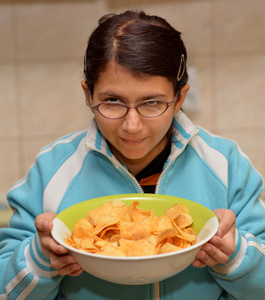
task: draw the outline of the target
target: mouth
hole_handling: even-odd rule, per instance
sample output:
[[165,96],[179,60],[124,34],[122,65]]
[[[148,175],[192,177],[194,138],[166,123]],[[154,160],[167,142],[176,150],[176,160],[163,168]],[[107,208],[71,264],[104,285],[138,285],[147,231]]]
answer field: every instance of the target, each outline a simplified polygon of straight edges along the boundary
[[145,140],[143,139],[137,139],[139,140],[129,139],[121,138],[121,139],[124,143],[128,145],[135,146],[140,144]]

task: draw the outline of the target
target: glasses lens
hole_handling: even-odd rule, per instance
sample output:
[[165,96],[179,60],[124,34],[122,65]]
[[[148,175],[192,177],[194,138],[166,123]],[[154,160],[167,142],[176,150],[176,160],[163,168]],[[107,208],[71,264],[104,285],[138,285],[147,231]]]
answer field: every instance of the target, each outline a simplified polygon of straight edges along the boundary
[[138,110],[141,115],[143,116],[150,117],[154,117],[162,114],[166,111],[167,107],[167,103],[161,100],[149,100],[143,102],[138,106]]
[[112,119],[119,118],[120,118],[126,115],[127,111],[127,107],[124,105],[117,103],[103,103],[98,106],[98,111],[104,116],[108,118],[114,118]]

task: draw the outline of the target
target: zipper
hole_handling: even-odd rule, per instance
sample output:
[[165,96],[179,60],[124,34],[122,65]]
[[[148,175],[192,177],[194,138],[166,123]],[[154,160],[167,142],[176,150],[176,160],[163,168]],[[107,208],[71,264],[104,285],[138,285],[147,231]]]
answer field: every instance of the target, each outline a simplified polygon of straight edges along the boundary
[[[186,142],[180,151],[177,153],[175,155],[171,160],[167,166],[161,173],[158,179],[156,187],[155,194],[158,194],[159,185],[161,180],[163,176],[167,171],[170,166],[177,157],[183,153],[186,147],[189,143],[192,138],[198,134],[199,130],[195,130],[188,140],[186,140]],[[159,282],[155,282],[154,285],[154,300],[160,300],[160,284]]]
[[[139,189],[141,193],[145,193],[144,192],[140,184],[136,179],[135,176],[134,176],[125,168],[119,163],[117,161],[117,167],[119,167],[132,179]],[[113,163],[115,162],[113,161],[112,161]]]
[[87,147],[103,155],[109,159],[113,164],[116,168],[121,168],[134,182],[137,186],[141,193],[145,193],[144,192],[141,186],[134,176],[118,161],[114,158],[113,158],[100,150],[97,149],[87,145]]
[[154,300],[160,300],[160,289],[159,282],[155,282],[154,285]]
[[[188,138],[180,151],[175,154],[167,166],[161,173],[159,177],[156,185],[155,194],[158,194],[159,185],[162,178],[167,171],[168,169],[178,156],[182,154],[192,138],[196,135],[198,134],[199,130],[198,129],[193,132],[189,139]],[[121,163],[114,158],[111,157],[100,150],[91,147],[87,145],[89,148],[100,153],[109,159],[113,164],[116,168],[120,168],[132,179],[139,189],[141,193],[145,193],[144,192],[140,184],[132,174],[124,167],[123,167]],[[160,282],[155,282],[154,285],[154,300],[160,300]]]
[[[122,164],[115,159],[111,157],[103,152],[95,148],[92,148],[88,146],[91,149],[100,153],[109,159],[113,164],[116,168],[120,167],[135,183],[139,189],[141,193],[145,193],[144,192],[140,184],[136,179],[126,168],[122,166]],[[154,300],[160,300],[160,291],[159,282],[155,282],[154,285]]]
[[162,171],[159,177],[156,185],[155,194],[158,194],[158,190],[159,188],[160,182],[162,178],[167,171],[168,169],[171,165],[176,159],[177,157],[183,153],[189,143],[191,139],[199,133],[199,131],[197,128],[190,137],[190,138],[186,140],[185,144],[183,146],[180,150],[180,151],[176,153],[170,161],[166,168]]

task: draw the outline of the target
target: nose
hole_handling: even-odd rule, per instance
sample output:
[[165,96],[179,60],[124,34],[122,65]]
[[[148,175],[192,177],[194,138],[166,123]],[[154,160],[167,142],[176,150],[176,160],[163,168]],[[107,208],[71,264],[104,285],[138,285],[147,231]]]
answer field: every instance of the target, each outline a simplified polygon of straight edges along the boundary
[[142,121],[141,117],[135,108],[130,108],[126,116],[124,118],[122,125],[122,129],[128,132],[129,133],[136,133],[142,130]]

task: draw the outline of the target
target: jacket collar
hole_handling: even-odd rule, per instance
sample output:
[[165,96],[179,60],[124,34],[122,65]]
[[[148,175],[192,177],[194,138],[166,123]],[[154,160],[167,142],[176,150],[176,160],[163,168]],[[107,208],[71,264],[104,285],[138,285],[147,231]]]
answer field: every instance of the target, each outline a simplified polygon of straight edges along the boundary
[[[172,160],[176,157],[182,152],[183,152],[185,148],[193,136],[197,135],[199,131],[189,119],[184,112],[180,111],[174,116],[173,122],[172,141],[172,149],[170,154],[169,159]],[[106,140],[102,135],[97,126],[96,122],[94,117],[88,129],[86,141],[86,146],[91,149],[100,152],[105,155],[112,158],[112,159],[116,159],[111,152]]]
[[168,159],[172,160],[177,157],[180,153],[184,151],[186,147],[192,138],[199,133],[199,131],[185,114],[184,112],[180,110],[175,116],[173,120],[172,144],[172,146],[171,153]]

